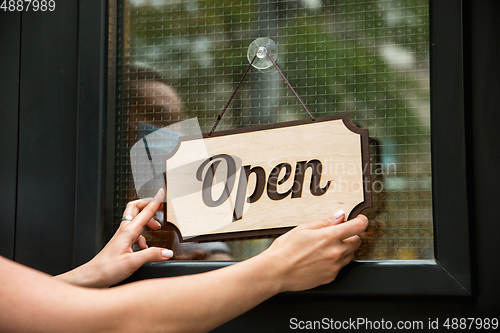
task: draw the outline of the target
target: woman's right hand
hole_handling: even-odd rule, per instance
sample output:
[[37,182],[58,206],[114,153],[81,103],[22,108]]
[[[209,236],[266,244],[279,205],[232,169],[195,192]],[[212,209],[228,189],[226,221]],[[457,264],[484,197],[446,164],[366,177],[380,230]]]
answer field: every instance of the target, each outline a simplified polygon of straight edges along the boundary
[[342,223],[344,216],[343,212],[332,217],[316,222],[300,225],[276,239],[270,247],[261,254],[263,258],[267,257],[270,263],[277,271],[280,291],[294,291],[310,289],[320,285],[330,283],[335,279],[341,268],[345,266],[353,260],[355,251],[359,248],[361,241],[359,235],[365,231],[368,225],[368,219],[362,214],[353,219]]

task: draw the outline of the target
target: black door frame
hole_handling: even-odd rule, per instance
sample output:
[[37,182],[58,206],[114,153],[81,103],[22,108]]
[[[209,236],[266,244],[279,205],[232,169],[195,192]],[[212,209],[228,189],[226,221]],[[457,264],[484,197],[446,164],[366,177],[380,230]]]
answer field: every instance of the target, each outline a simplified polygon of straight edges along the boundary
[[[464,95],[463,32],[463,3],[458,0],[430,1],[431,49],[431,129],[432,147],[434,240],[435,260],[393,260],[359,261],[353,263],[344,269],[334,283],[305,292],[306,294],[335,295],[444,295],[469,296],[471,292],[468,196],[466,179],[467,171]],[[159,264],[147,264],[133,276],[131,280],[155,277],[184,275],[202,272],[226,266],[232,264],[225,262],[167,262]],[[108,134],[114,129],[108,128]]]

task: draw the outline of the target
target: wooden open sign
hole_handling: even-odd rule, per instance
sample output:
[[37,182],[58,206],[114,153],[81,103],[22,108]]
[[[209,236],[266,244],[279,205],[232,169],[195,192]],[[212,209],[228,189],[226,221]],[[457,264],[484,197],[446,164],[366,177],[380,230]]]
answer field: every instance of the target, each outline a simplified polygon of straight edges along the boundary
[[369,165],[368,130],[357,128],[346,114],[310,120],[289,122],[242,129],[218,132],[209,137],[205,135],[203,139],[182,137],[173,151],[166,158],[166,220],[176,227],[181,240],[198,241],[280,234],[297,225],[325,218],[342,208],[348,217],[352,217],[371,205]]

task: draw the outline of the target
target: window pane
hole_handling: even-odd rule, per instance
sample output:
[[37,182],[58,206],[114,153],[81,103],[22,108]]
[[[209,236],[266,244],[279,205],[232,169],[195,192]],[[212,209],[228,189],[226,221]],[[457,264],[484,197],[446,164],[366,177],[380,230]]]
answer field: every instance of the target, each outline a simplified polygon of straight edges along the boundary
[[[373,207],[364,212],[371,222],[356,259],[433,259],[432,199],[431,182],[429,69],[429,10],[427,1],[393,0],[364,1],[304,0],[273,1],[209,0],[130,0],[119,3],[117,69],[115,216],[118,222],[126,202],[136,198],[128,153],[133,144],[155,129],[196,116],[203,132],[208,132],[232,94],[248,65],[247,48],[257,37],[270,37],[278,44],[279,52],[277,63],[308,108],[316,117],[347,112],[355,124],[370,130],[370,142]],[[274,68],[263,70],[251,69],[216,130],[222,130],[308,118],[307,114]],[[179,259],[244,259],[263,251],[272,241],[271,237],[217,243],[191,244],[175,249]],[[145,232],[151,245],[172,246],[172,234],[164,230],[160,232]]]

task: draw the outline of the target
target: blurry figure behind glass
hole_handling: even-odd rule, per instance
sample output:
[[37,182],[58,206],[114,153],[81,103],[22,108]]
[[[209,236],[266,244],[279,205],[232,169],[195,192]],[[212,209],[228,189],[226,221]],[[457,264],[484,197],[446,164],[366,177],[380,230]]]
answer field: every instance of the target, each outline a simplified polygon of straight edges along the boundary
[[128,65],[124,71],[124,88],[125,94],[123,102],[128,114],[129,138],[136,141],[157,129],[167,126],[182,120],[185,118],[184,110],[181,100],[176,91],[162,78],[160,74],[144,66],[134,65]]

